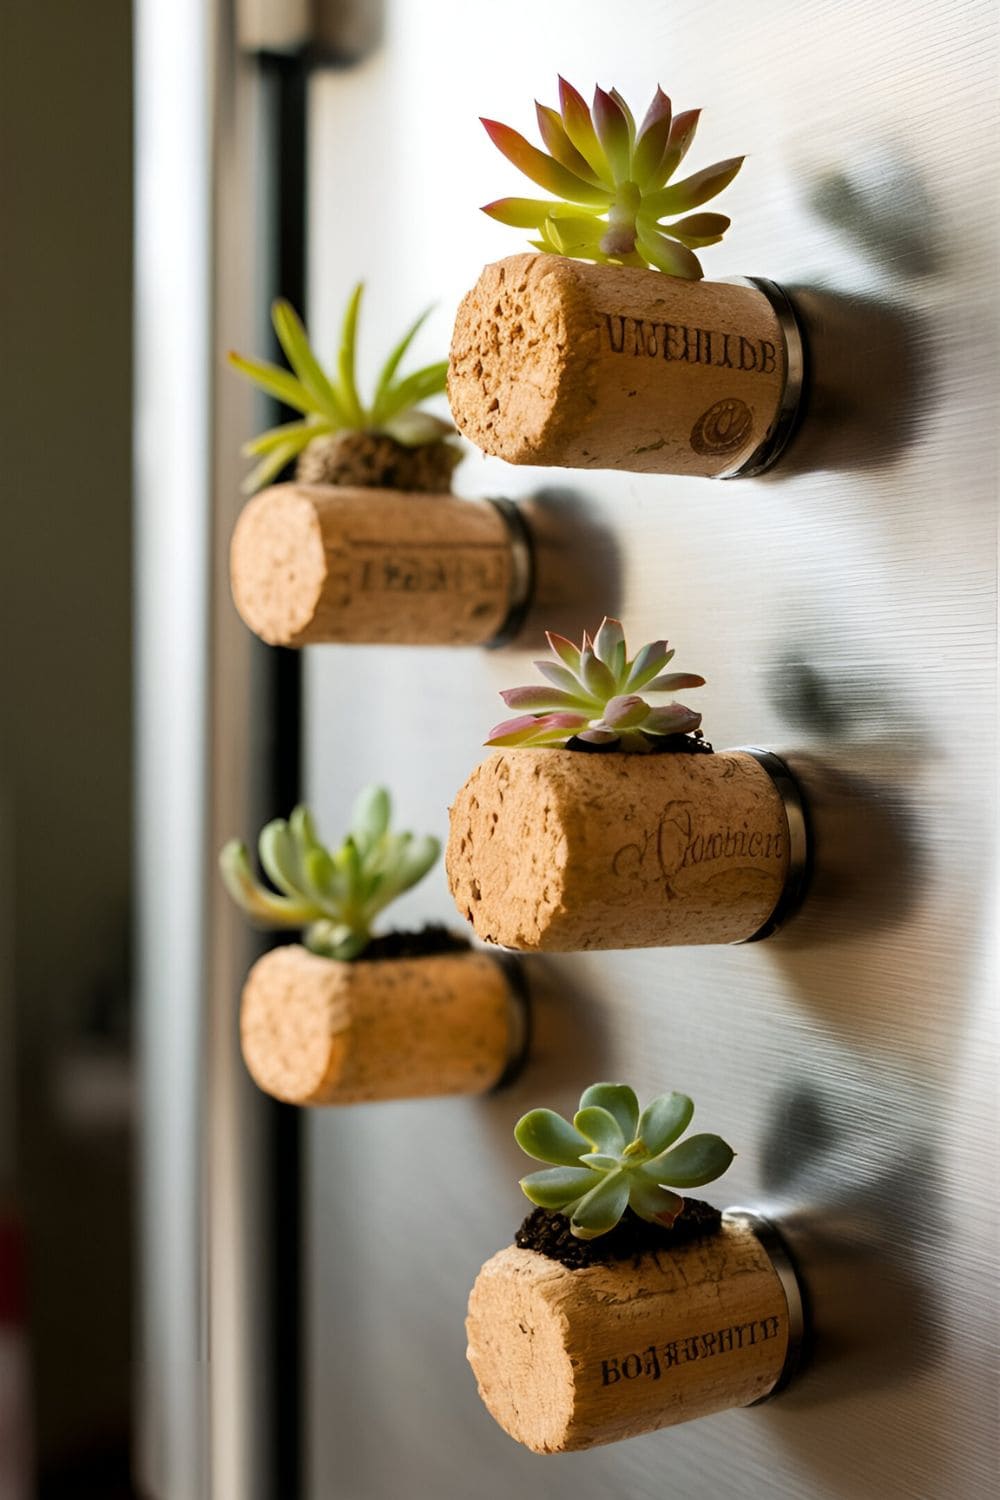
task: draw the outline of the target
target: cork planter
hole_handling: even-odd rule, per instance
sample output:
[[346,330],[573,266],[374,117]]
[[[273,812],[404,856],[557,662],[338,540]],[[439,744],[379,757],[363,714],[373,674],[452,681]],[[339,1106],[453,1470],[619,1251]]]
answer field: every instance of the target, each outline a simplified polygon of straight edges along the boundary
[[640,267],[592,264],[551,254],[522,254],[488,265],[459,308],[452,341],[448,389],[453,418],[463,434],[484,451],[511,463],[723,478],[760,473],[777,461],[793,430],[802,387],[803,353],[796,319],[786,296],[771,282],[749,279],[727,282],[688,280]]
[[525,951],[567,951],[743,942],[772,933],[799,901],[806,876],[805,816],[792,779],[776,756],[755,749],[693,754],[584,753],[575,749],[518,748],[496,752],[473,771],[452,805],[446,868],[455,903],[482,940]]
[[274,486],[247,503],[234,529],[230,557],[232,597],[242,618],[268,644],[298,647],[332,642],[431,645],[479,645],[498,642],[513,631],[529,599],[531,566],[527,533],[513,506],[502,502],[462,500],[450,495],[296,483]]
[[347,962],[321,957],[297,944],[267,952],[250,971],[243,993],[240,1019],[241,1045],[246,1066],[260,1089],[285,1102],[300,1105],[341,1105],[367,1101],[482,1093],[496,1086],[517,1063],[524,1046],[523,1001],[513,985],[512,971],[489,956],[467,948],[412,957],[363,958]]
[[795,1370],[803,1329],[802,1301],[794,1272],[774,1229],[744,1210],[729,1210],[713,1233],[676,1243],[675,1234],[662,1233],[663,1247],[632,1258],[571,1268],[535,1249],[509,1246],[483,1265],[470,1296],[467,1316],[468,1355],[485,1407],[508,1435],[536,1453],[557,1453],[591,1448],[769,1398],[788,1382]]

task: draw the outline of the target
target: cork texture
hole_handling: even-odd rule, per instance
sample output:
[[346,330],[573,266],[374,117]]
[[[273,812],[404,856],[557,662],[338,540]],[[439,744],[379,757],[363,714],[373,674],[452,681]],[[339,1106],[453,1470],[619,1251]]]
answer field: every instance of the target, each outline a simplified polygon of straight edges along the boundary
[[789,868],[789,837],[783,803],[770,778],[753,757],[738,751],[701,755],[586,754],[568,750],[523,748],[496,752],[473,771],[452,806],[446,869],[455,904],[483,940],[526,951],[570,951],[740,942],[755,935],[776,908]]
[[468,1356],[487,1410],[510,1436],[536,1453],[555,1453],[595,1447],[756,1401],[775,1387],[785,1362],[789,1337],[788,1309],[781,1283],[750,1228],[725,1223],[718,1235],[631,1262],[570,1270],[534,1251],[509,1247],[492,1258],[481,1270],[470,1295],[467,1320]]
[[508,614],[513,568],[508,531],[496,508],[485,502],[386,490],[287,484],[266,489],[247,504],[237,522],[231,542],[230,569],[233,600],[244,622],[268,644],[294,646],[334,642],[461,645],[485,643],[496,635]]
[[754,288],[676,278],[641,268],[595,265],[548,254],[525,254],[488,265],[458,309],[451,350],[448,391],[453,417],[462,433],[484,451],[513,463],[713,477],[737,468],[757,450],[777,424],[787,371],[787,356],[779,320],[766,297]]
[[254,965],[244,987],[240,1020],[241,1046],[248,1070],[262,1090],[288,1103],[317,1105],[485,1092],[503,1073],[512,1050],[513,1002],[502,968],[487,955],[471,951],[413,958],[344,962],[319,957],[297,944],[271,950]]

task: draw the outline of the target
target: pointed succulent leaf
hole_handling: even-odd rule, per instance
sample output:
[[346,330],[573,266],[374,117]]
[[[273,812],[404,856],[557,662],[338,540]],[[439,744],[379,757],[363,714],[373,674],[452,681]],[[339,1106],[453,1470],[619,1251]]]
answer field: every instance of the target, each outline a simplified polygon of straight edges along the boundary
[[599,1153],[611,1153],[616,1158],[625,1148],[627,1142],[619,1120],[608,1110],[598,1105],[591,1105],[575,1113],[573,1122],[574,1128],[587,1138]]
[[629,135],[630,149],[634,146],[637,130],[635,118],[629,105],[617,88],[613,87],[607,92],[619,107],[625,118]]
[[599,659],[616,675],[618,661],[620,653],[619,648],[623,648],[625,642],[624,631],[620,621],[605,616],[596,634],[594,641],[594,650]]
[[698,687],[705,684],[705,679],[697,674],[681,673],[672,673],[659,676],[645,685],[645,690],[649,692],[656,691],[669,692]]
[[631,163],[631,144],[627,117],[617,100],[598,86],[595,91],[591,114],[598,138],[610,165],[615,183],[620,183],[629,180]]
[[603,236],[604,224],[600,218],[583,216],[560,215],[549,215],[542,227],[547,240],[558,254],[573,258],[589,258],[592,251],[597,249]]
[[588,1087],[581,1096],[578,1107],[581,1111],[593,1106],[597,1106],[606,1110],[616,1119],[626,1142],[631,1142],[635,1137],[639,1116],[638,1100],[633,1089],[629,1085],[603,1082]]
[[553,208],[553,200],[542,200],[520,197],[505,197],[484,205],[481,211],[509,227],[539,229]]
[[591,1189],[596,1179],[593,1172],[585,1168],[555,1167],[526,1175],[519,1184],[526,1197],[537,1206],[557,1210],[566,1208]]
[[312,439],[292,438],[275,447],[261,463],[255,467],[241,484],[241,492],[250,495],[268,484],[296,459]]
[[608,1175],[574,1205],[570,1222],[571,1234],[582,1239],[591,1239],[608,1232],[618,1223],[629,1202],[629,1182],[625,1174],[619,1171]]
[[329,415],[322,403],[312,396],[294,375],[266,361],[249,359],[231,350],[227,357],[231,366],[243,374],[264,391],[286,405],[305,413],[309,412],[321,416]]
[[670,1092],[652,1100],[643,1110],[638,1123],[638,1137],[650,1156],[657,1156],[677,1140],[690,1123],[694,1110],[693,1101],[687,1096],[678,1092]]
[[666,147],[670,132],[671,120],[671,100],[658,88],[640,128],[633,153],[632,178],[643,190],[661,185],[657,175]]
[[681,112],[674,116],[668,138],[660,164],[653,180],[655,185],[661,186],[666,183],[677,169],[689,150],[696,133],[701,113],[700,108]]
[[348,426],[362,430],[366,424],[367,418],[359,398],[356,384],[355,365],[356,333],[360,306],[365,284],[359,281],[354,288],[348,302],[343,321],[337,359],[337,395],[345,414]]
[[281,928],[298,927],[311,919],[315,911],[313,904],[303,897],[292,898],[281,896],[267,890],[252,875],[246,846],[237,840],[231,840],[221,851],[219,860],[220,870],[226,888],[232,898],[252,920],[262,925]]
[[584,714],[554,713],[538,717],[527,715],[495,726],[485,744],[500,747],[519,745],[538,746],[562,744],[579,730],[585,729],[588,721]]
[[702,279],[703,270],[695,254],[686,246],[657,231],[639,229],[636,234],[636,247],[640,253],[651,265],[665,274],[688,280]]
[[675,223],[662,226],[662,232],[680,241],[691,248],[700,248],[720,241],[732,220],[726,215],[708,212],[690,215]]
[[629,1178],[629,1206],[636,1215],[647,1222],[659,1223],[668,1229],[685,1206],[683,1197],[658,1184],[646,1182],[633,1174]]
[[649,705],[638,695],[631,694],[616,696],[608,701],[604,708],[603,722],[615,728],[628,728],[642,725],[650,711]]
[[448,360],[443,360],[414,372],[396,385],[383,397],[381,419],[384,423],[406,409],[445,391],[447,382]]
[[724,190],[740,170],[745,158],[739,157],[725,160],[708,167],[677,183],[673,183],[648,196],[643,206],[658,219],[668,215],[686,212],[701,205]]
[[691,1188],[701,1186],[716,1179],[726,1171],[734,1158],[733,1150],[716,1134],[698,1134],[689,1138],[638,1169],[642,1176],[650,1181],[676,1188]]
[[597,706],[598,700],[588,693],[574,673],[560,663],[555,663],[544,660],[538,660],[532,663],[544,678],[555,686],[581,700],[581,707],[585,701],[588,706]]
[[559,112],[536,101],[536,115],[543,144],[556,161],[584,180],[598,185],[599,180],[588,162],[570,140]]
[[430,306],[420,313],[390,352],[378,376],[374,393],[371,411],[372,418],[377,421],[381,418],[381,403],[391,389],[397,369],[432,310]]
[[580,661],[580,648],[566,638],[554,632],[546,632],[546,638],[551,649],[571,671],[575,673],[579,671]]
[[273,452],[278,449],[294,445],[299,452],[317,437],[325,435],[334,430],[333,424],[315,417],[310,417],[303,421],[292,422],[269,429],[242,445],[241,452],[244,456],[253,457]]
[[611,176],[609,163],[596,133],[590,111],[582,95],[570,84],[560,76],[558,80],[561,113],[568,137],[590,166],[599,181],[608,183]]
[[668,643],[664,640],[656,640],[642,647],[632,662],[625,686],[630,690],[637,690],[646,686],[672,658],[675,653],[668,649]]
[[351,816],[351,832],[359,849],[366,850],[385,834],[389,826],[391,811],[390,798],[385,788],[371,784],[359,793],[353,805]]
[[498,122],[483,118],[482,123],[494,144],[516,167],[538,185],[571,203],[607,206],[610,195],[606,189],[580,177],[531,144],[515,130]]
[[599,701],[604,702],[615,694],[617,685],[611,671],[591,649],[581,653],[581,677],[585,686]]
[[503,690],[500,694],[507,706],[513,709],[528,711],[535,713],[546,713],[563,710],[572,711],[588,708],[589,699],[577,689],[574,694],[554,687],[538,686],[527,686]]
[[304,387],[318,403],[337,427],[346,426],[346,414],[338,396],[311,349],[304,326],[291,304],[286,299],[278,298],[272,305],[272,321],[278,340],[290,366]]
[[535,1159],[559,1165],[577,1166],[581,1155],[590,1149],[590,1141],[557,1112],[547,1108],[539,1108],[530,1111],[520,1118],[514,1129],[515,1140],[524,1152]]

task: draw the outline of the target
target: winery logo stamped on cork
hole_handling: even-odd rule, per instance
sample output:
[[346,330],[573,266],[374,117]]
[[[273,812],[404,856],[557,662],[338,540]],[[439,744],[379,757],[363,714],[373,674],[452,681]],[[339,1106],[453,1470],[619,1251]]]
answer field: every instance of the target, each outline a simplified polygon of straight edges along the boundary
[[745,402],[735,397],[726,397],[715,402],[695,422],[690,435],[690,445],[694,451],[704,456],[732,453],[741,448],[750,438],[753,430],[753,411]]
[[651,1344],[641,1353],[633,1352],[620,1356],[605,1358],[600,1361],[600,1385],[606,1387],[643,1377],[658,1381],[665,1371],[684,1364],[744,1349],[777,1337],[782,1321],[776,1314],[771,1316],[679,1338],[660,1345]]

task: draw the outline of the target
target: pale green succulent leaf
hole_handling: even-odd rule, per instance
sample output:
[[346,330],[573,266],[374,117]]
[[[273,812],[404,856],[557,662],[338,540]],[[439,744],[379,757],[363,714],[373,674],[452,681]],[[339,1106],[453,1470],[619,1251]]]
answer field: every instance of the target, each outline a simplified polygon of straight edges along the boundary
[[691,1188],[701,1186],[716,1179],[727,1170],[734,1157],[732,1149],[716,1134],[700,1134],[692,1136],[636,1170],[648,1181],[677,1188]]
[[[410,408],[379,424],[379,429],[404,447],[419,448],[438,443],[454,434],[456,430],[452,423],[429,412]],[[456,450],[456,460],[460,454]]]
[[359,793],[353,805],[350,824],[351,833],[360,851],[365,851],[386,833],[389,825],[391,810],[389,795],[383,787],[370,785]]
[[619,1171],[608,1175],[576,1203],[572,1211],[570,1228],[573,1235],[582,1239],[591,1239],[608,1232],[617,1225],[629,1202],[629,1182],[625,1174]]
[[648,1222],[660,1223],[666,1227],[670,1226],[685,1206],[683,1197],[657,1184],[640,1179],[637,1175],[633,1174],[629,1176],[629,1206],[637,1216]]
[[576,1112],[573,1121],[574,1128],[587,1138],[587,1139],[598,1152],[609,1153],[616,1157],[623,1151],[628,1142],[617,1117],[607,1109],[599,1105],[590,1105]]
[[520,1186],[526,1197],[537,1206],[553,1210],[563,1209],[588,1192],[596,1180],[593,1172],[585,1168],[575,1168],[560,1166],[529,1174],[520,1180]]
[[660,673],[661,669],[671,660],[675,652],[668,649],[666,640],[657,640],[642,647],[633,661],[625,685],[627,691],[636,692],[645,686]]
[[287,441],[272,451],[260,464],[255,467],[242,483],[241,488],[242,492],[249,495],[266,486],[297,458],[307,443],[295,439]]
[[639,1105],[634,1090],[625,1084],[603,1082],[589,1086],[581,1096],[578,1108],[582,1111],[596,1105],[610,1113],[618,1123],[625,1141],[630,1142],[635,1138],[639,1117]]
[[240,452],[247,457],[254,457],[269,453],[281,447],[294,443],[299,452],[316,438],[329,434],[335,430],[332,423],[313,417],[299,422],[291,422],[269,429],[243,444]]
[[297,928],[310,920],[315,913],[314,904],[304,899],[292,899],[270,892],[256,880],[251,871],[246,846],[237,840],[231,840],[221,851],[219,859],[220,872],[227,890],[232,898],[253,921],[264,926],[282,928]]
[[690,1123],[694,1110],[693,1101],[687,1096],[678,1092],[670,1092],[652,1100],[643,1110],[639,1120],[637,1134],[650,1156],[655,1157],[672,1145],[679,1138]]
[[366,426],[367,417],[358,395],[355,371],[356,336],[360,304],[364,289],[364,282],[358,282],[351,293],[343,319],[337,358],[337,398],[344,412],[347,426],[360,430]]
[[303,894],[302,885],[303,872],[299,862],[299,850],[288,823],[280,818],[266,824],[259,835],[258,852],[261,864],[266,874],[276,887],[286,895],[296,898]]
[[539,1108],[527,1112],[517,1123],[514,1130],[515,1140],[524,1152],[535,1159],[559,1165],[578,1166],[581,1155],[590,1150],[590,1142],[559,1114],[549,1108]]

